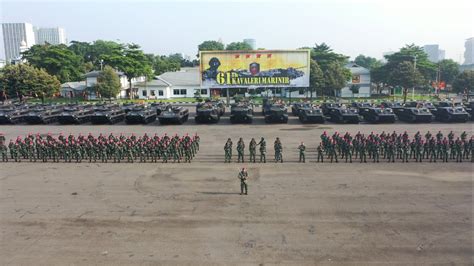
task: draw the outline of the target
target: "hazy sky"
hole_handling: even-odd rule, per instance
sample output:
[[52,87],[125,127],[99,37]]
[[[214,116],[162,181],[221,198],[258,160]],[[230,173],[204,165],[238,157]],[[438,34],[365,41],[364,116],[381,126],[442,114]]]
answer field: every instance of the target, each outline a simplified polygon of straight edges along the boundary
[[[414,43],[418,45],[431,44],[439,44],[441,49],[446,50],[446,57],[459,61],[464,51],[464,40],[474,36],[474,1],[465,0],[435,1],[403,0],[371,0],[278,1],[108,1],[31,1],[12,1],[0,0],[0,22],[29,22],[36,26],[48,27],[59,26],[65,28],[68,40],[92,41],[98,39],[139,43],[145,51],[157,54],[167,54],[177,52],[195,56],[198,44],[205,40],[217,40],[221,38],[226,43],[250,37],[257,39],[257,46],[269,49],[294,48],[325,42],[338,52],[354,57],[360,54],[381,58],[383,52],[396,50],[408,43]],[[1,43],[0,58],[4,58],[2,38]]]

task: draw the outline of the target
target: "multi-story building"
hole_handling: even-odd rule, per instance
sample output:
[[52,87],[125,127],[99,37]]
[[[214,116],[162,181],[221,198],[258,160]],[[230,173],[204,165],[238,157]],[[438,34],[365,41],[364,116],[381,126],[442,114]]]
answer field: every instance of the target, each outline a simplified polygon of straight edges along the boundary
[[53,28],[36,28],[35,26],[35,32],[36,44],[38,44],[42,45],[46,43],[53,44],[53,45],[62,44],[66,44],[67,42],[65,31],[64,29],[59,27]]
[[428,56],[428,59],[432,62],[439,62],[439,61],[444,59],[445,55],[445,51],[440,49],[438,44],[430,44],[432,45],[427,45],[423,46],[423,49]]
[[471,37],[465,41],[465,48],[464,57],[464,61],[463,65],[469,65],[474,64],[474,37]]
[[4,41],[5,57],[5,61],[10,62],[13,60],[17,60],[20,58],[21,48],[23,49],[24,47],[29,48],[35,44],[35,35],[33,25],[29,23],[2,23],[3,37]]

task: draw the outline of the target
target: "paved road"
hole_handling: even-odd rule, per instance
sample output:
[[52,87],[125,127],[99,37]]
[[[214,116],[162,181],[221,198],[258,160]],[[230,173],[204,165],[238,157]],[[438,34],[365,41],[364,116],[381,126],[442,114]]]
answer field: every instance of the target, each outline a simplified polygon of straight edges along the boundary
[[[55,126],[5,126],[0,129],[9,138],[30,132],[53,133],[120,133],[179,134],[199,132],[203,147],[192,164],[116,164],[16,163],[0,164],[0,265],[129,264],[207,264],[214,263],[287,264],[356,263],[361,264],[390,262],[398,264],[473,264],[473,163],[344,164],[297,163],[296,147],[301,139],[314,148],[322,131],[358,132],[405,130],[412,134],[418,130],[472,132],[472,124],[384,125],[252,125],[218,125],[192,126]],[[270,143],[277,135],[283,140],[286,163],[246,164],[250,173],[250,196],[240,196],[237,175],[239,164],[223,164],[223,143],[228,136],[245,138],[265,136]],[[309,153],[310,161],[314,159],[314,154]]]

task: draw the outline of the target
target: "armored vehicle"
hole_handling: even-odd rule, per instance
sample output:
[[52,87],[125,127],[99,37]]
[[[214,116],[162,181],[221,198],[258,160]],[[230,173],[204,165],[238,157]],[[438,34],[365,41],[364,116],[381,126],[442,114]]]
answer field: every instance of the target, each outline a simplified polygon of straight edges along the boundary
[[384,108],[388,108],[392,109],[393,112],[397,115],[398,115],[398,113],[403,111],[404,107],[402,103],[398,102],[385,102],[387,101],[380,103],[380,107]]
[[466,111],[470,116],[470,120],[473,121],[474,121],[474,101],[470,101],[472,102],[468,102],[464,103],[464,106]]
[[324,103],[322,106],[323,114],[327,117],[329,121],[337,123],[349,123],[356,124],[360,122],[358,111],[356,108],[348,108],[339,104],[335,103]]
[[253,104],[245,101],[246,102],[242,102],[236,103],[231,106],[231,110],[230,121],[232,123],[252,123],[254,111],[253,110]]
[[68,105],[63,108],[63,109],[61,113],[58,117],[58,122],[61,124],[81,124],[90,121],[90,118],[94,111],[92,105]]
[[262,112],[264,116],[264,119],[266,123],[287,123],[288,119],[287,108],[284,103],[280,102],[275,102],[271,101],[268,99],[264,99],[263,101],[263,105]]
[[115,104],[103,104],[101,105],[96,105],[94,108],[94,112],[91,116],[91,122],[94,124],[112,124],[123,121],[125,117],[125,112],[119,105]]
[[428,123],[432,122],[433,118],[433,116],[429,109],[422,107],[417,108],[415,107],[404,107],[403,109],[398,111],[397,116],[400,121],[418,123]]
[[59,116],[62,112],[63,107],[60,105],[43,105],[39,104],[29,109],[29,112],[26,113],[24,117],[24,121],[29,124],[46,124],[54,122],[56,122]]
[[141,105],[137,105],[127,112],[125,116],[125,120],[127,124],[147,124],[155,121],[157,117],[156,110],[154,109],[150,106]]
[[28,106],[24,105],[4,105],[0,106],[0,124],[16,124],[22,122],[24,117],[29,111],[29,110]]
[[459,105],[454,105],[448,102],[439,102],[436,109],[432,112],[435,117],[436,120],[442,122],[463,122],[463,123],[468,121],[470,117],[469,113],[465,110],[463,106]]
[[196,114],[195,119],[196,123],[204,123],[208,122],[212,123],[216,123],[220,120],[220,116],[224,113],[223,109],[223,107],[225,111],[225,107],[219,105],[220,102],[212,101],[207,101],[203,103],[198,103],[196,107]]
[[152,109],[156,111],[157,116],[159,116],[164,109],[166,108],[167,104],[163,103],[160,102],[160,103],[155,102],[150,105]]
[[185,123],[188,119],[189,115],[189,110],[186,108],[180,106],[176,106],[168,105],[167,106],[161,113],[158,117],[160,124],[174,123],[181,124]]
[[131,102],[122,104],[121,109],[126,113],[130,112],[133,109],[138,106],[137,104],[133,103],[129,103]]
[[363,118],[366,122],[373,123],[394,123],[396,120],[396,116],[392,109],[390,108],[385,108],[375,107],[369,106],[371,107],[363,107],[359,108],[359,113]]
[[372,104],[365,102],[353,102],[352,104],[351,102],[351,107],[354,108],[355,108],[360,111],[361,108],[369,108],[373,106]]
[[298,115],[300,122],[305,123],[324,123],[325,121],[325,117],[323,113],[321,108],[318,107],[308,103],[304,104],[301,104],[298,108]]

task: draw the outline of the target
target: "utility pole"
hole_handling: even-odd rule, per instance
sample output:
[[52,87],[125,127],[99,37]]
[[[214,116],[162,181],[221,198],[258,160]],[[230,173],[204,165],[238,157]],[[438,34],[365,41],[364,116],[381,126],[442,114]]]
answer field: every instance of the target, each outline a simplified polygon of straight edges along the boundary
[[416,66],[417,60],[417,56],[415,53],[414,58],[414,72],[413,81],[414,83],[412,91],[412,99],[414,102],[414,95],[416,79]]

